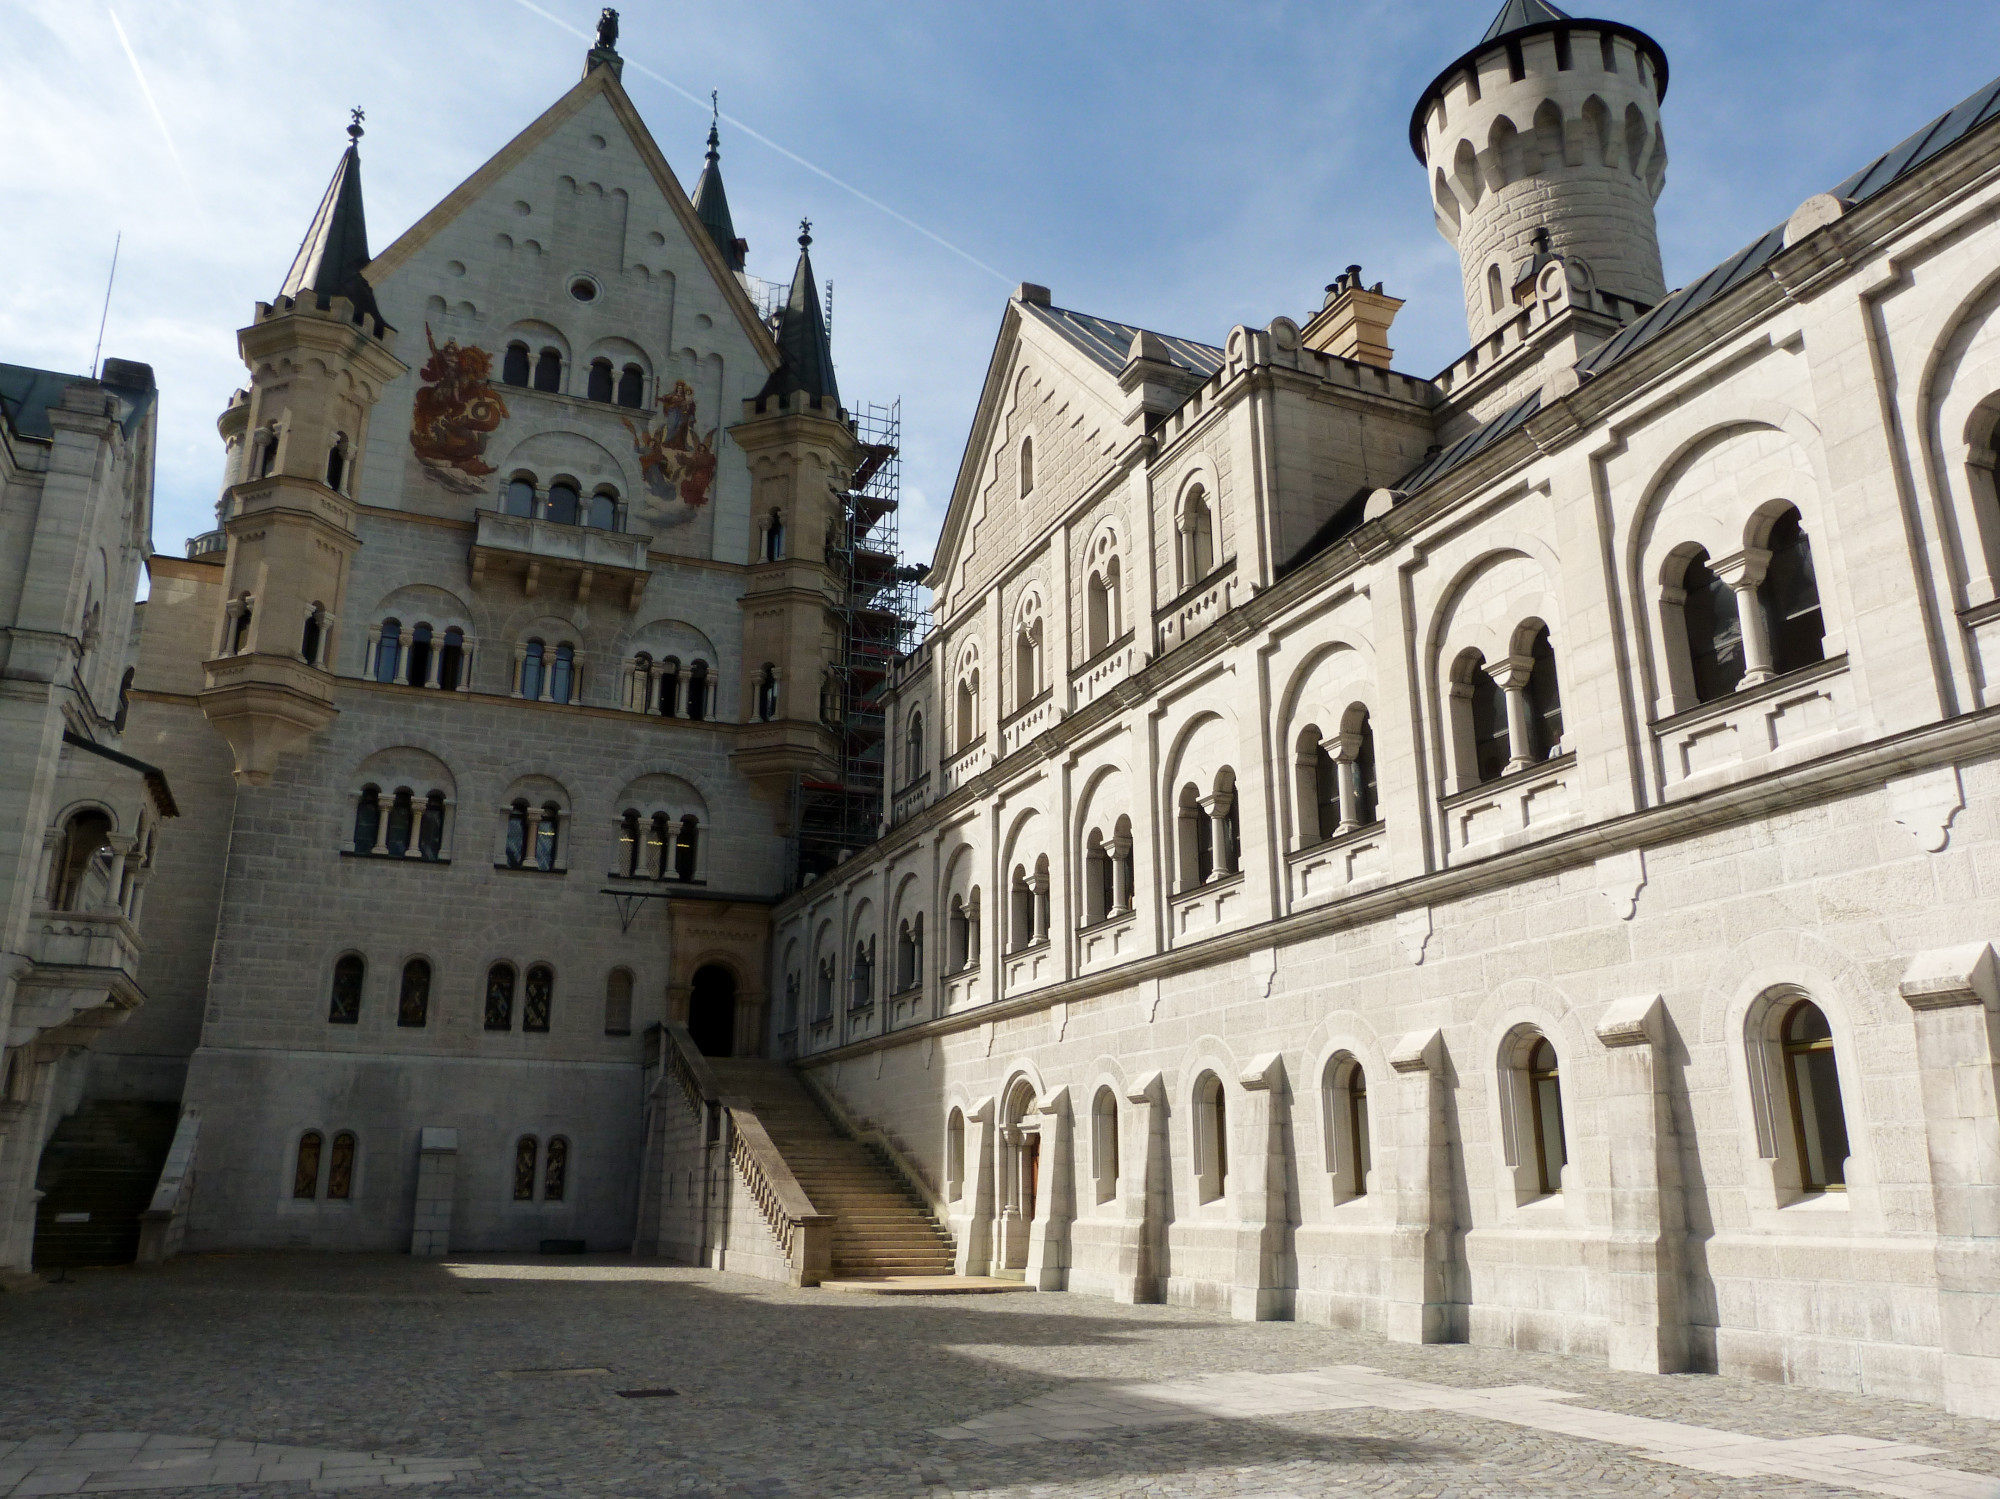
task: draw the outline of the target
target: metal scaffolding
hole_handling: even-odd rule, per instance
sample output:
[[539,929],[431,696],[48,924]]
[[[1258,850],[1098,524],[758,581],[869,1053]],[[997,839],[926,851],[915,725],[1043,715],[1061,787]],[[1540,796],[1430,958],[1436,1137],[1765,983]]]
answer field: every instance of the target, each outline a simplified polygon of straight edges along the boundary
[[885,727],[883,695],[893,663],[916,646],[923,630],[917,584],[926,569],[903,564],[899,551],[900,459],[900,400],[890,405],[857,405],[848,416],[862,456],[842,498],[842,509],[827,538],[827,561],[835,576],[839,646],[825,711],[839,738],[839,772],[837,781],[801,775],[794,782],[792,818],[796,848],[792,888],[829,870],[880,835],[883,810]]

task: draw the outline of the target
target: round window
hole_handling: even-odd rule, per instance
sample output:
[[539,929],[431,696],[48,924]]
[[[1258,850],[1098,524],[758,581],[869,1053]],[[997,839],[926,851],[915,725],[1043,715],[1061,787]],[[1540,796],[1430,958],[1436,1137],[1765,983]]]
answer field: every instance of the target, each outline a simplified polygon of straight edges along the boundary
[[599,291],[597,283],[589,277],[579,277],[572,281],[569,290],[574,299],[583,303],[589,303],[597,298]]

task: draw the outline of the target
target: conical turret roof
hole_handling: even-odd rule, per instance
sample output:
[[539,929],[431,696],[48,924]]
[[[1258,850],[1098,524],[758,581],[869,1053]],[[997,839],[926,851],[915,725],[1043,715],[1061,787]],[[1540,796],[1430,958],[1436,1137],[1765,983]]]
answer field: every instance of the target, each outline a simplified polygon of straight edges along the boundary
[[1482,42],[1493,42],[1513,32],[1540,25],[1569,20],[1568,14],[1543,0],[1507,0],[1482,38]]
[[787,301],[779,314],[776,338],[782,360],[760,393],[760,398],[802,391],[818,403],[839,402],[829,338],[810,259],[810,222],[804,221],[799,238],[801,251]]
[[705,164],[691,197],[691,203],[697,217],[716,245],[730,269],[740,273],[745,269],[745,245],[736,235],[719,165],[719,131],[713,122],[708,134]]
[[357,321],[365,314],[379,329],[385,326],[371,286],[363,273],[369,259],[358,155],[361,112],[357,109],[348,130],[350,140],[278,294],[288,300],[311,294],[317,307],[325,310],[334,296],[345,297],[355,306]]

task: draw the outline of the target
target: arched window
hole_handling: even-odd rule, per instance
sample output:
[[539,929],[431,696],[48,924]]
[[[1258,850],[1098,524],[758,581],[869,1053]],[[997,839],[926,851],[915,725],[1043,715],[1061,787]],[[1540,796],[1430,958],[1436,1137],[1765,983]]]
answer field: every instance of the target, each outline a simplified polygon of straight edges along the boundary
[[373,675],[377,681],[383,683],[392,683],[396,680],[401,646],[401,626],[398,620],[392,618],[383,620],[377,644]]
[[785,529],[783,513],[774,507],[767,518],[763,538],[763,561],[780,561],[785,555]]
[[896,992],[900,993],[915,986],[918,979],[916,945],[911,923],[907,918],[899,923],[896,948]]
[[439,687],[443,690],[456,691],[460,686],[464,670],[465,650],[464,632],[456,626],[446,629],[440,654],[439,667],[437,675]]
[[617,391],[617,405],[638,410],[644,405],[644,374],[639,365],[627,364],[620,373]]
[[518,1202],[530,1202],[534,1201],[536,1170],[539,1153],[539,1143],[534,1136],[523,1135],[516,1141],[513,1177],[513,1199]]
[[1086,610],[1086,651],[1088,656],[1093,657],[1105,650],[1120,636],[1119,577],[1120,560],[1113,556],[1102,569],[1091,572],[1087,587]]
[[1190,487],[1183,501],[1177,524],[1178,547],[1181,573],[1179,584],[1183,590],[1193,587],[1215,569],[1213,516],[1203,487],[1198,484]]
[[566,526],[577,524],[580,497],[579,490],[573,482],[557,481],[549,487],[546,509],[546,519]]
[[567,704],[572,700],[575,672],[575,651],[573,646],[565,643],[557,646],[550,675],[549,696],[553,702]]
[[543,1176],[543,1200],[550,1202],[564,1201],[569,1150],[569,1144],[565,1137],[555,1136],[550,1139],[547,1145]]
[[627,809],[620,820],[618,872],[630,877],[638,876],[641,872],[641,834],[638,812],[634,809]]
[[516,341],[509,344],[503,358],[503,383],[511,386],[526,387],[530,379],[530,356],[528,346],[522,342]]
[[524,799],[518,799],[508,808],[503,859],[508,868],[520,868],[525,864],[528,851],[528,802]]
[[665,812],[656,812],[651,819],[648,832],[645,866],[647,872],[657,879],[666,879],[671,863],[673,836],[671,821]]
[[396,789],[389,812],[385,842],[385,850],[390,857],[399,858],[407,855],[415,828],[414,798],[411,790],[406,787]]
[[342,1131],[334,1135],[330,1155],[326,1196],[328,1200],[345,1201],[351,1198],[357,1139],[352,1132]]
[[1096,1201],[1101,1204],[1112,1200],[1116,1195],[1120,1170],[1117,1101],[1113,1090],[1107,1086],[1099,1089],[1093,1100],[1091,1119],[1091,1157]]
[[1765,544],[1771,555],[1756,593],[1765,621],[1773,671],[1780,675],[1824,660],[1824,626],[1809,542],[1796,509],[1789,509],[1773,524]]
[[1532,665],[1526,688],[1530,745],[1526,747],[1526,757],[1538,763],[1560,753],[1563,734],[1563,720],[1557,669],[1549,630],[1543,625],[1535,632],[1530,651]]
[[397,1022],[399,1027],[421,1028],[427,1025],[431,978],[431,966],[427,960],[413,957],[403,967],[399,992]]
[[972,950],[968,937],[967,915],[964,897],[953,895],[948,910],[947,951],[948,973],[956,974],[968,966]]
[[778,715],[778,695],[777,672],[774,663],[766,662],[759,672],[756,690],[757,715],[759,720],[767,722],[775,720]]
[[553,970],[545,964],[538,964],[528,968],[525,982],[522,1021],[523,1033],[547,1033],[550,1029],[553,987]]
[[49,902],[51,909],[62,911],[88,910],[109,900],[115,894],[109,890],[109,874],[113,857],[109,839],[112,829],[111,819],[102,811],[87,808],[72,815],[66,824],[53,866]]
[[614,393],[614,377],[612,363],[607,359],[599,358],[592,361],[589,371],[587,385],[587,396],[588,400],[611,403]]
[[534,389],[545,392],[557,392],[561,389],[562,369],[562,357],[559,351],[553,348],[544,348],[537,358],[534,371]]
[[1350,733],[1356,741],[1351,758],[1354,795],[1353,817],[1359,825],[1371,825],[1380,818],[1375,746],[1370,715],[1365,707],[1350,711],[1350,718],[1356,726],[1344,732],[1344,741]]
[[947,1123],[945,1161],[946,1200],[955,1201],[962,1199],[965,1161],[965,1119],[961,1109],[953,1108],[949,1114]]
[[674,852],[674,869],[676,878],[683,881],[693,881],[696,877],[698,851],[699,829],[696,817],[690,813],[682,818],[675,841]]
[[296,1154],[292,1193],[293,1199],[313,1199],[317,1197],[324,1136],[317,1130],[308,1130],[300,1136]]
[[530,639],[526,644],[520,668],[519,696],[530,699],[540,699],[543,687],[545,644],[540,639]]
[[1101,831],[1092,828],[1086,842],[1084,892],[1085,896],[1084,917],[1086,926],[1107,919],[1114,907],[1112,860]]
[[512,965],[503,962],[492,965],[488,971],[485,996],[484,1027],[487,1031],[511,1031],[516,987],[516,971]]
[[1225,1094],[1221,1080],[1212,1072],[1206,1072],[1198,1079],[1195,1090],[1194,1161],[1199,1199],[1203,1202],[1216,1201],[1225,1192],[1228,1167],[1228,1144]]
[[1780,1033],[1788,1102],[1799,1162],[1801,1187],[1808,1193],[1845,1190],[1845,1168],[1850,1149],[1832,1034],[1825,1015],[1815,1003],[1802,999],[1793,1004],[1783,1018]]
[[658,711],[663,716],[675,716],[679,713],[680,681],[680,664],[677,658],[668,656],[660,664],[660,675],[658,693]]
[[229,654],[241,654],[250,649],[250,632],[254,611],[250,595],[246,592],[240,598],[230,628]]
[[820,961],[816,974],[815,1007],[814,1017],[816,1022],[830,1021],[833,1011],[835,976],[833,958],[827,957]]
[[1034,944],[1034,895],[1025,866],[1015,865],[1009,891],[1010,951],[1022,951]]
[[1526,1069],[1538,1183],[1542,1194],[1560,1193],[1567,1154],[1558,1060],[1554,1049],[1545,1037],[1537,1037],[1529,1052]]
[[971,746],[978,737],[977,708],[978,675],[976,671],[961,678],[956,691],[956,714],[957,748],[961,751]]
[[1686,564],[1682,574],[1682,619],[1696,700],[1707,703],[1734,692],[1746,670],[1739,607],[1734,589],[1709,568],[1707,551],[1699,550]]
[[353,1025],[358,1023],[365,975],[365,961],[360,955],[350,953],[342,956],[335,962],[328,1018],[329,1023]]
[[426,623],[419,623],[412,627],[407,656],[407,680],[411,685],[424,686],[429,680],[432,651],[432,628]]
[[687,717],[692,720],[702,720],[707,717],[710,709],[709,696],[709,668],[705,661],[697,659],[692,663],[687,690]]
[[1034,445],[1032,436],[1025,436],[1021,442],[1019,452],[1019,494],[1025,498],[1034,490],[1036,482]]
[[607,978],[604,1017],[604,1035],[616,1037],[629,1036],[631,1032],[634,979],[630,971],[623,968],[612,969]]
[[445,797],[442,791],[432,790],[426,797],[418,827],[417,842],[420,859],[433,862],[440,860],[441,856],[445,816]]
[[552,801],[542,806],[535,839],[535,866],[542,871],[552,871],[557,868],[559,831],[562,814],[560,806]]
[[872,1002],[873,966],[872,939],[866,942],[856,942],[850,976],[850,1009],[864,1008]]
[[509,481],[505,494],[505,510],[507,514],[522,517],[532,517],[536,509],[536,487],[532,476],[518,476]]
[[279,432],[274,426],[264,430],[259,446],[257,474],[259,478],[268,476],[274,471],[279,443]]
[[1327,1168],[1337,1200],[1343,1201],[1366,1195],[1372,1161],[1365,1075],[1359,1061],[1343,1055],[1328,1063],[1323,1080],[1323,1126],[1327,1149]]
[[345,434],[338,434],[328,453],[325,480],[327,487],[337,492],[341,490],[346,469]]
[[[316,601],[309,611],[303,626],[300,650],[301,659],[308,665],[315,666],[320,665],[319,658],[323,631],[322,620],[323,608]],[[121,708],[124,702],[124,693],[129,687],[133,672],[129,669],[121,686]]]
[[1487,270],[1486,283],[1488,310],[1490,314],[1498,314],[1503,310],[1505,303],[1505,295],[1502,275],[1499,264],[1490,264]]
[[1511,758],[1511,749],[1504,693],[1476,652],[1468,667],[1470,729],[1473,743],[1475,776],[1478,782],[1490,781],[1505,774]]
[[618,530],[618,498],[616,492],[606,487],[600,487],[591,497],[583,523],[591,527],[606,530]]
[[1017,693],[1016,710],[1025,709],[1041,692],[1042,629],[1040,619],[1036,618],[1022,624],[1016,631],[1016,674]]
[[1294,757],[1299,846],[1306,847],[1335,836],[1341,826],[1340,769],[1317,724],[1304,727],[1299,734]]
[[906,754],[905,777],[906,783],[913,782],[925,773],[923,715],[919,712],[913,712],[909,719],[906,732]]
[[1177,797],[1177,835],[1180,887],[1183,891],[1195,889],[1211,880],[1215,874],[1214,832],[1208,810],[1203,806],[1197,786],[1191,781],[1183,785]]
[[378,787],[371,785],[362,788],[357,804],[352,850],[358,854],[369,854],[374,851],[380,832],[381,818],[380,795]]

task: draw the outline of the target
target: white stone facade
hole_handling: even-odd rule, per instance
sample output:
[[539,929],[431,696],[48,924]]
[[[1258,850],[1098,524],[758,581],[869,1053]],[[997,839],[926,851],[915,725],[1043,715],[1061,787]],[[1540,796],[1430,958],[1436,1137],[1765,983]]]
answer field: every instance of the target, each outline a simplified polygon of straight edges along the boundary
[[1497,334],[1471,306],[1475,351],[1430,383],[1317,354],[1285,318],[1203,350],[1060,310],[1028,286],[1009,306],[933,573],[937,627],[893,691],[888,836],[774,917],[773,1041],[889,1137],[949,1209],[962,1271],[1019,1274],[1040,1285],[1606,1358],[1619,1368],[1716,1370],[2000,1412],[2000,1136],[1993,953],[2000,741],[1991,686],[1994,425],[2000,129],[1989,121],[1760,240],[1755,271],[1641,325],[1556,254]]

